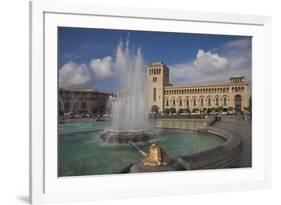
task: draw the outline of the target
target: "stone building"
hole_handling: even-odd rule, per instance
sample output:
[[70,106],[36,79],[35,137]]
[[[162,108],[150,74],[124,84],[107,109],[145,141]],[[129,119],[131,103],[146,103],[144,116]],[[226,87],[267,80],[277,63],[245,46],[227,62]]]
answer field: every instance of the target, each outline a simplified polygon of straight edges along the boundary
[[236,110],[244,110],[249,107],[249,84],[244,79],[244,77],[231,77],[229,82],[227,83],[206,84],[185,86],[178,86],[170,84],[169,79],[169,69],[163,62],[156,62],[149,65],[147,71],[147,84],[148,106],[149,111],[154,112],[162,112],[168,108],[175,108],[176,110],[189,108],[192,111],[195,107],[199,110],[211,108],[232,108]]
[[109,96],[113,94],[111,93],[103,92],[95,90],[87,89],[62,88],[59,88],[59,92],[58,94],[59,98],[58,100],[59,108],[59,112],[62,113],[76,112],[99,113],[104,113]]

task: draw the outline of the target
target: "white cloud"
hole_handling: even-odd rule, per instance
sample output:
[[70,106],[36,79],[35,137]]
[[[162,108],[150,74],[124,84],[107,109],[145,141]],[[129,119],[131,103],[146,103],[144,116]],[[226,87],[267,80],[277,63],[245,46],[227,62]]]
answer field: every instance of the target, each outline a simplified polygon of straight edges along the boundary
[[191,78],[191,76],[193,76],[195,71],[193,65],[189,63],[184,63],[182,64],[177,64],[168,66],[170,69],[170,80],[172,83],[179,84],[189,84],[193,82]]
[[[251,50],[248,43],[243,41],[236,41],[234,42],[229,42],[229,44],[225,45],[224,55],[223,56],[211,51],[206,51],[199,49],[195,60],[184,63],[179,64],[169,65],[170,69],[171,82],[175,84],[181,85],[196,84],[203,83],[207,83],[228,82],[230,76],[243,75],[250,83],[251,79]],[[248,46],[245,45],[248,44]]]
[[82,85],[90,81],[91,77],[87,65],[83,64],[77,64],[73,62],[69,62],[65,64],[64,64],[60,70],[59,71],[59,86],[62,87],[70,87],[75,86]]
[[230,64],[229,60],[227,58],[219,56],[217,53],[211,53],[210,51],[206,52],[203,50],[199,49],[197,55],[196,59],[193,63],[193,66],[199,70],[200,72],[207,73],[211,74],[212,73],[224,70],[229,68]]
[[90,67],[96,77],[102,79],[110,78],[110,77],[114,76],[113,65],[112,58],[109,56],[108,56],[101,59],[92,59],[89,65],[90,65]]
[[238,50],[244,49],[244,50],[249,48],[250,46],[251,48],[251,39],[249,38],[245,38],[243,39],[239,39],[228,42],[224,44],[224,47],[230,49],[240,49]]

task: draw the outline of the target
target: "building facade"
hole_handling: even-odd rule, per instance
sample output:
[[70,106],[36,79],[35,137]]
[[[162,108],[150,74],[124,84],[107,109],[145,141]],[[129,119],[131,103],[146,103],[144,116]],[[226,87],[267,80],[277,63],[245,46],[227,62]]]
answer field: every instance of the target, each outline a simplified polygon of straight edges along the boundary
[[232,108],[238,111],[247,109],[249,106],[249,84],[244,79],[244,77],[231,77],[229,82],[227,83],[208,84],[184,86],[178,86],[170,84],[169,79],[169,69],[163,62],[156,62],[149,65],[147,71],[147,82],[148,108],[150,112],[163,112],[166,110],[164,109],[175,108],[177,112],[180,109],[189,109],[191,112],[195,108],[199,110],[217,108]]
[[112,93],[102,92],[96,90],[86,89],[63,88],[59,88],[58,98],[59,112],[61,113],[78,112],[97,113],[104,113],[109,96],[113,94]]

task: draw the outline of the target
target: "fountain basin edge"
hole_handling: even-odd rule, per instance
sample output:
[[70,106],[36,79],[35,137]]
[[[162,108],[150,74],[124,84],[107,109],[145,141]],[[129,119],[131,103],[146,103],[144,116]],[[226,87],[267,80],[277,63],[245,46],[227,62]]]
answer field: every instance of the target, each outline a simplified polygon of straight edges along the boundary
[[117,130],[109,129],[107,130],[106,130],[100,134],[100,139],[101,139],[103,143],[114,144],[126,144],[131,141],[132,142],[138,143],[141,142],[146,142],[148,141],[155,136],[156,136],[156,133],[152,130],[148,129],[130,130]]
[[[223,138],[226,139],[226,142],[219,146],[205,151],[184,156],[178,157],[175,161],[179,163],[184,169],[179,170],[189,170],[208,169],[229,168],[233,168],[237,167],[237,163],[242,153],[243,148],[242,137],[231,132],[222,129],[211,127],[206,128],[206,133],[214,134]],[[139,165],[139,163],[135,163],[137,164],[132,164],[124,168],[120,173],[128,173],[137,172],[133,168]],[[168,169],[164,171],[173,171]],[[156,170],[151,170],[152,173]],[[149,171],[143,171],[146,172],[151,172]]]

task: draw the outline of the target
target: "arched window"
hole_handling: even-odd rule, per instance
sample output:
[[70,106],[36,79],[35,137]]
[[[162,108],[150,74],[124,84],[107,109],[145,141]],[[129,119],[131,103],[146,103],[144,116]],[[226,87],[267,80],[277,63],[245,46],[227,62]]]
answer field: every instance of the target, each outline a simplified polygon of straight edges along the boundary
[[84,102],[82,102],[81,107],[82,110],[85,110],[86,108],[86,103]]
[[173,106],[175,106],[175,99],[173,99]]
[[208,98],[208,106],[211,106],[211,98]]
[[186,102],[186,106],[189,107],[189,99],[187,98]]
[[216,106],[219,106],[219,98],[217,96],[215,99]]
[[182,106],[182,99],[180,97],[179,101],[179,105]]
[[227,98],[225,97],[223,98],[224,104],[224,106],[227,106]]
[[193,106],[196,106],[196,99],[194,97],[193,102]]
[[170,100],[166,99],[166,106],[169,106],[169,101]]
[[237,111],[241,110],[242,100],[241,95],[236,95],[234,99],[235,103],[235,108]]
[[201,100],[201,106],[204,106],[204,101],[202,97]]

